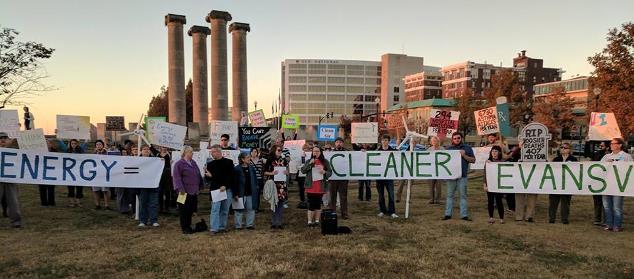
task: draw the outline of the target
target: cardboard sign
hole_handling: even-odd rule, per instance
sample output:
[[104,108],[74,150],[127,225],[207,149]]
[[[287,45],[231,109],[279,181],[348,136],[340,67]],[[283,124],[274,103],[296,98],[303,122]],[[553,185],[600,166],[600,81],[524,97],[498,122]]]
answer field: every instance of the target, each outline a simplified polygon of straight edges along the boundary
[[238,122],[234,121],[222,121],[216,120],[210,122],[210,145],[220,144],[221,140],[221,135],[228,134],[230,138],[229,141],[229,145],[233,147],[237,147],[238,145],[239,132],[238,131]]
[[260,109],[249,113],[249,117],[251,124],[252,127],[263,127],[267,126],[266,123],[266,119],[263,110]]
[[603,141],[611,140],[615,138],[622,138],[622,135],[615,117],[613,113],[602,113],[592,112],[591,114],[589,127],[588,140]]
[[335,141],[338,135],[338,131],[339,127],[336,125],[320,125],[318,128],[318,135],[317,137],[319,141]]
[[151,143],[157,145],[174,149],[179,150],[183,148],[185,138],[187,130],[187,127],[160,121],[149,119],[148,122],[148,131],[152,139]]
[[106,116],[106,131],[126,131],[125,124],[125,120],[123,116]]
[[48,146],[46,140],[44,136],[43,129],[39,128],[38,129],[22,131],[18,132],[18,136],[17,138],[18,144],[20,149],[25,150],[31,150],[44,152],[48,152]]
[[434,109],[430,109],[430,115],[429,126],[427,132],[427,136],[438,136],[441,140],[447,137],[451,137],[458,129],[458,123],[460,112],[456,111],[442,110]]
[[365,123],[359,122],[361,123],[351,123],[351,139],[352,143],[366,143],[373,144],[378,143],[378,122],[369,122]]
[[260,148],[260,141],[261,137],[267,134],[271,127],[239,127],[239,148],[245,148],[249,149],[254,148]]
[[548,155],[549,141],[551,137],[546,126],[537,122],[532,122],[525,126],[521,131],[518,139],[522,145],[521,148],[521,159],[523,162],[527,162],[548,161]]
[[498,115],[496,107],[491,107],[480,110],[474,112],[477,131],[477,135],[485,135],[497,133],[500,131],[498,121]]
[[18,112],[17,110],[8,110],[2,109],[0,112],[0,132],[6,132],[10,138],[17,138],[20,127]]
[[470,163],[470,168],[474,170],[479,169],[484,169],[486,161],[488,160],[489,154],[492,148],[491,146],[487,147],[474,147],[473,150],[475,155],[476,161],[475,163]]
[[282,116],[282,128],[287,129],[295,129],[299,128],[300,124],[300,119],[298,115],[288,114]]
[[57,139],[78,139],[90,140],[90,131],[91,127],[90,122],[90,116],[58,115],[56,116],[57,132]]

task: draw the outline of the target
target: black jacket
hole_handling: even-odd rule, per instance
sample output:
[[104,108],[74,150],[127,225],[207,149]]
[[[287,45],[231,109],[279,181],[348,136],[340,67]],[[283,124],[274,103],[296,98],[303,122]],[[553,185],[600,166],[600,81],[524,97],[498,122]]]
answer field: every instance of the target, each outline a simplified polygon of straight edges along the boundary
[[233,160],[225,158],[222,158],[217,160],[213,160],[207,163],[206,168],[212,176],[211,178],[207,177],[208,182],[211,190],[218,190],[221,186],[225,186],[229,190],[234,191],[238,190],[236,183]]

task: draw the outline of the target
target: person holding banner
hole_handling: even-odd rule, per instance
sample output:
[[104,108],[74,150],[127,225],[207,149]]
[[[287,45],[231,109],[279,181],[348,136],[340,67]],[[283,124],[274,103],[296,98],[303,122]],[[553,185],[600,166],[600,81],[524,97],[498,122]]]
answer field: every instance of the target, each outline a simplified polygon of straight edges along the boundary
[[[561,220],[563,224],[569,224],[569,214],[571,198],[571,195],[567,195],[549,194],[549,223],[555,223],[556,215],[559,204],[561,201]],[[571,147],[569,143],[563,143],[560,149],[560,155],[554,158],[552,162],[576,162],[579,160],[577,158],[571,155]]]
[[[429,190],[430,195],[430,199],[429,204],[440,204],[442,188],[441,185],[441,180],[434,179],[429,180],[430,192]],[[434,151],[445,150],[440,144],[440,139],[436,136],[430,136],[429,141],[430,145],[428,149],[430,151]]]
[[[307,224],[308,227],[319,226],[319,220],[321,213],[322,196],[328,191],[328,179],[332,174],[332,169],[329,163],[325,158],[321,149],[316,145],[312,150],[312,157],[307,163],[303,165],[300,171],[306,175],[305,183],[305,187],[308,199]],[[315,175],[321,176],[317,178]]]
[[460,195],[460,211],[461,219],[465,221],[471,221],[468,215],[467,198],[467,189],[469,164],[475,162],[475,156],[473,150],[470,146],[463,143],[463,135],[459,132],[452,134],[452,144],[446,150],[459,150],[461,155],[462,170],[462,174],[461,178],[446,181],[447,193],[445,215],[442,220],[448,220],[452,218],[453,204],[453,198],[457,189]]
[[[623,230],[622,223],[623,202],[624,198],[623,196],[615,196],[605,195],[603,198],[603,205],[605,213],[605,226],[604,230],[607,231],[621,232]],[[612,152],[605,155],[602,160],[604,162],[630,162],[634,160],[631,155],[623,151],[625,142],[622,138],[613,138],[610,143],[610,148]]]
[[[594,220],[593,225],[600,226],[604,225],[604,218],[603,197],[600,195],[593,195]],[[598,146],[598,150],[593,153],[592,161],[601,161],[605,155],[609,153],[608,143],[604,142],[600,142]]]
[[[336,181],[331,181],[329,184],[330,201],[329,204],[332,211],[336,213],[337,205],[337,197],[339,196],[341,215],[343,220],[349,219],[347,207],[348,206],[347,201],[348,186],[349,182],[348,180],[338,180]],[[347,151],[344,147],[344,138],[338,137],[335,142],[335,146],[334,151]]]
[[[55,185],[38,185],[40,197],[41,205],[44,206],[56,206],[55,197]],[[58,151],[53,145],[52,141],[48,140],[47,143],[48,151],[51,152],[58,152]]]
[[284,175],[288,177],[288,163],[282,156],[282,146],[274,144],[269,153],[269,157],[266,162],[264,169],[265,180],[274,180],[278,201],[272,213],[271,229],[283,229],[283,215],[284,203],[288,198],[288,193],[286,185],[287,178],[282,181],[275,181],[275,176],[279,175],[279,168],[284,168]]
[[[21,217],[20,206],[18,198],[18,189],[16,184],[10,183],[0,182],[0,199],[5,200],[7,205],[7,216],[10,220],[11,226],[13,228],[21,228]],[[0,148],[14,148],[14,147],[6,132],[0,132]]]
[[193,213],[196,205],[197,197],[199,190],[203,185],[203,179],[197,164],[193,159],[193,149],[189,146],[185,146],[182,151],[181,159],[174,164],[172,175],[173,181],[173,188],[180,196],[185,195],[185,201],[178,204],[179,210],[180,225],[183,234],[192,234],[193,232],[191,226]]
[[495,222],[493,217],[494,211],[494,206],[497,206],[498,213],[500,220],[500,224],[504,224],[504,207],[502,202],[502,198],[503,194],[501,193],[492,192],[488,191],[487,183],[486,172],[487,163],[494,162],[502,162],[506,161],[502,157],[502,148],[497,145],[493,145],[489,154],[489,158],[485,164],[484,187],[484,191],[486,192],[488,201],[487,206],[489,217],[488,224],[494,224]]
[[[365,201],[370,201],[371,199],[371,180],[359,180],[358,182],[359,186],[358,193],[358,197],[359,201],[364,201],[364,190],[365,192]],[[364,152],[368,150],[369,146],[367,144],[363,144],[359,146],[360,150],[360,151]]]
[[[258,199],[258,187],[256,169],[250,164],[251,160],[249,153],[240,153],[238,157],[240,164],[235,167],[235,176],[237,179],[237,186],[233,196],[233,200],[235,216],[235,229],[240,230],[243,228],[242,223],[243,218],[242,217],[246,210],[246,230],[252,230],[256,228],[254,227],[255,221],[255,209],[256,199]],[[241,209],[234,206],[238,203],[242,204]]]
[[[139,227],[145,227],[146,225],[154,227],[159,227],[158,218],[158,206],[159,184],[154,188],[144,188],[140,189],[139,198]],[[151,155],[150,146],[144,145],[141,150],[141,157],[150,157]]]
[[168,148],[166,147],[160,147],[159,152],[157,155],[159,157],[164,161],[164,167],[162,172],[161,179],[159,185],[159,196],[158,200],[159,204],[159,213],[169,213],[170,207],[174,207],[176,203],[177,196],[173,189],[173,185],[171,171],[171,163],[172,159]]
[[299,162],[296,162],[298,166],[297,167],[298,171],[296,180],[298,184],[298,189],[300,201],[298,208],[306,208],[305,203],[306,203],[305,186],[306,180],[306,176],[305,174],[301,172],[301,170],[306,163],[307,162],[306,157],[306,153],[311,152],[311,148],[310,148],[308,143],[305,143],[302,148],[302,153],[301,158]]
[[[226,199],[218,201],[210,200],[212,201],[210,217],[210,222],[211,226],[209,234],[214,235],[225,231],[227,226],[229,210],[231,205],[232,195],[236,189],[236,180],[234,172],[234,165],[232,160],[222,156],[222,147],[219,145],[213,145],[211,148],[212,161],[208,162],[206,166],[205,176],[209,183],[210,191],[215,191],[226,192]],[[212,196],[210,192],[210,199]]]
[[[100,202],[101,197],[99,196],[103,195],[104,203],[104,209],[109,210],[110,210],[109,203],[109,191],[107,187],[91,187],[92,189],[95,205],[95,209],[97,210],[101,209]],[[95,149],[94,153],[100,155],[107,155],[107,151],[104,147],[104,142],[101,140],[97,140],[95,143]]]
[[256,209],[256,212],[259,212],[260,198],[260,193],[263,193],[264,184],[263,175],[264,159],[260,158],[260,152],[258,148],[253,148],[250,153],[251,155],[250,165],[253,166],[256,171],[256,174],[258,190],[255,200],[254,208]]
[[[394,188],[394,180],[377,180],[376,182],[377,192],[379,197],[378,200],[379,209],[380,213],[376,216],[381,217],[388,215],[394,219],[400,217],[395,214]],[[393,151],[397,151],[388,145],[391,139],[389,135],[386,134],[381,137],[381,144],[377,150],[386,152]],[[388,193],[388,205],[386,209],[385,201],[385,193],[386,188]]]
[[[67,186],[68,191],[69,205],[71,207],[81,207],[81,200],[83,197],[83,186]],[[83,153],[79,145],[79,141],[75,139],[71,139],[69,145],[67,153],[75,153],[79,154]]]

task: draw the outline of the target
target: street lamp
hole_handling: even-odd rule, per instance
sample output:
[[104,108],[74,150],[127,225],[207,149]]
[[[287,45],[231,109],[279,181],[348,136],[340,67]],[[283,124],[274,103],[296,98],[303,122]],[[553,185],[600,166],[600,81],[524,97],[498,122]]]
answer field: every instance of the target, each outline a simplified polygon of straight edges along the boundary
[[320,126],[322,121],[325,119],[335,118],[334,117],[334,112],[330,112],[328,113],[324,116],[320,116],[319,121],[319,125],[317,126]]
[[[379,115],[381,99],[378,96],[376,99],[375,97],[376,111],[376,119],[378,123]],[[370,119],[369,116],[367,121],[370,122]]]
[[599,96],[601,92],[601,89],[599,88],[595,88],[594,87],[593,92],[595,96],[595,112],[598,112],[598,106]]

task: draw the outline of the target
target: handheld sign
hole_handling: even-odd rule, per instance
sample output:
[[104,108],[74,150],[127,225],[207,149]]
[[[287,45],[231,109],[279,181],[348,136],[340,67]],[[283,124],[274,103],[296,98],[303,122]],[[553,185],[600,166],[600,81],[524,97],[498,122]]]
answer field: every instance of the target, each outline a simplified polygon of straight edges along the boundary
[[591,140],[601,141],[606,140],[611,140],[614,138],[621,138],[622,136],[617,122],[615,117],[613,113],[602,113],[592,112],[591,114],[589,126],[588,139]]
[[239,135],[238,128],[238,122],[234,121],[222,121],[216,120],[210,122],[210,145],[220,144],[221,139],[221,135],[225,134],[229,135],[230,139],[229,140],[229,144],[234,147],[238,147],[238,139]]
[[256,127],[265,127],[266,125],[266,119],[263,110],[260,109],[249,113],[249,117],[251,124],[251,126]]
[[18,132],[20,128],[20,125],[18,115],[18,110],[6,110],[2,109],[4,110],[0,110],[0,132],[6,132],[10,138],[15,138],[18,136]]
[[259,148],[260,143],[260,139],[270,131],[270,127],[239,127],[239,148],[245,148],[249,149],[254,148]]
[[46,140],[44,136],[43,129],[39,128],[38,129],[22,131],[19,131],[17,139],[20,149],[25,150],[30,150],[46,152],[48,151],[48,148]]
[[435,109],[431,109],[430,112],[429,126],[427,132],[427,136],[438,136],[441,140],[447,137],[451,137],[458,129],[458,121],[460,112],[456,111],[442,110]]
[[294,140],[292,141],[284,141],[284,149],[288,149],[289,153],[290,153],[291,161],[295,161],[300,160],[303,153],[303,147],[307,141],[303,140]]
[[125,131],[125,121],[123,116],[106,116],[106,131]]
[[378,122],[369,122],[367,123],[351,123],[351,139],[352,143],[366,143],[373,144],[378,142]]
[[86,116],[62,115],[56,115],[57,133],[57,138],[62,139],[79,139],[90,140],[90,117]]
[[518,140],[522,143],[521,150],[521,158],[523,162],[548,161],[548,150],[549,146],[548,142],[551,138],[551,137],[546,126],[537,122],[532,122],[525,126],[521,131]]
[[485,165],[485,162],[488,160],[489,154],[492,148],[493,147],[489,146],[487,147],[474,147],[473,150],[475,155],[476,161],[475,163],[470,163],[470,168],[474,170],[477,169],[484,169]]
[[333,141],[337,138],[338,132],[338,126],[334,125],[320,125],[318,128],[318,137],[317,137],[319,141]]
[[295,129],[299,128],[300,124],[300,119],[298,115],[291,114],[287,114],[282,116],[282,128],[287,129]]
[[486,135],[500,132],[499,128],[497,108],[495,107],[490,107],[480,110],[474,112],[476,126],[478,135]]
[[150,135],[152,139],[152,143],[157,145],[166,147],[178,150],[181,150],[184,144],[184,141],[187,130],[187,127],[169,123],[165,122],[157,121],[153,119],[148,119],[148,130]]
[[509,104],[507,103],[502,103],[504,104],[500,104],[496,105],[496,107],[498,118],[498,124],[499,126],[500,134],[505,137],[510,137],[512,134],[510,124],[510,119]]

